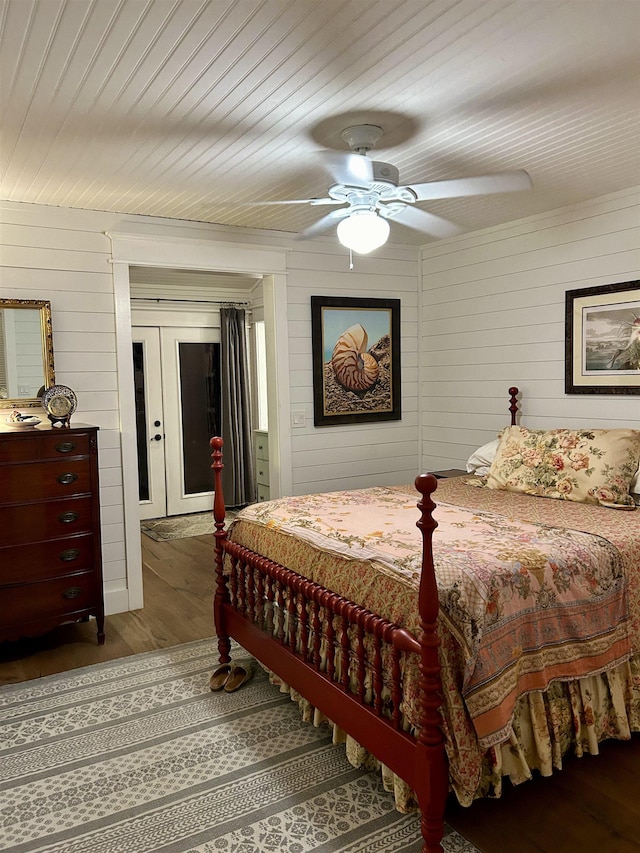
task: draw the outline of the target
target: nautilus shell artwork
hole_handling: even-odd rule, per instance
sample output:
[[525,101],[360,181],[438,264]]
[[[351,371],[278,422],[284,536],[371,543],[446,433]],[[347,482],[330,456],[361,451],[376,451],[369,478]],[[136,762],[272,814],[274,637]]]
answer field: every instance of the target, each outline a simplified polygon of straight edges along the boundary
[[331,364],[336,378],[340,384],[349,390],[357,392],[368,391],[378,380],[379,366],[375,358],[370,354],[366,352],[368,341],[367,332],[361,324],[355,324],[347,329],[338,339],[333,350]]

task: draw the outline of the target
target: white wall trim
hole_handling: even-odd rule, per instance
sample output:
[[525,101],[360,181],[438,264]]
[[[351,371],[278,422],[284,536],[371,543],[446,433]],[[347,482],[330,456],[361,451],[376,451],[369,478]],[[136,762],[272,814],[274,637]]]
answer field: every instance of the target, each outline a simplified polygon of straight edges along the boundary
[[129,265],[210,270],[216,272],[241,272],[261,276],[266,274],[274,282],[265,298],[265,311],[269,310],[273,318],[274,340],[278,340],[276,361],[271,365],[271,377],[279,391],[278,406],[270,417],[269,432],[273,435],[279,464],[281,488],[291,481],[291,455],[288,429],[281,429],[281,411],[288,411],[288,358],[286,270],[286,251],[243,244],[220,243],[188,238],[171,238],[156,236],[123,235],[116,232],[105,232],[111,241],[116,323],[116,347],[119,377],[120,419],[122,442],[123,492],[129,610],[143,607],[142,570],[140,539],[134,384],[133,375]]
[[127,570],[128,610],[140,609],[143,605],[143,591],[139,512],[139,498],[136,424],[135,411],[135,394],[132,353],[132,329],[130,296],[129,265],[125,262],[114,262],[113,269],[116,334],[116,350],[120,420],[126,562]]
[[162,266],[195,270],[202,269],[215,271],[254,274],[286,272],[286,249],[275,250],[256,245],[242,243],[208,242],[203,239],[182,237],[163,238],[145,235],[132,235],[113,232],[106,232],[111,241],[114,261],[143,266]]
[[142,607],[142,602],[134,608],[131,605],[132,596],[130,589],[110,589],[107,583],[104,590],[105,608],[105,616],[122,613],[132,609],[137,609]]
[[273,498],[292,494],[292,479],[291,438],[289,424],[290,410],[289,355],[288,339],[287,284],[285,275],[267,275],[263,281],[264,313],[266,335],[268,418],[269,424],[270,494]]

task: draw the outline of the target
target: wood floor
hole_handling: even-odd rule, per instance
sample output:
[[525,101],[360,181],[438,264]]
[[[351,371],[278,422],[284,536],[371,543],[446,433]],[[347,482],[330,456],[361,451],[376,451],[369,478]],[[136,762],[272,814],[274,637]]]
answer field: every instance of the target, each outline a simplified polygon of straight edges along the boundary
[[61,626],[46,636],[16,643],[0,643],[0,684],[22,681],[141,652],[172,646],[214,635],[212,608],[213,592],[213,537],[209,535],[158,542],[142,534],[143,581],[145,606],[143,610],[108,616],[105,623],[106,643],[102,646],[97,646],[95,622]]
[[[508,786],[501,800],[481,800],[464,809],[451,800],[447,813],[447,821],[485,853],[640,853],[640,735],[634,735],[631,743],[609,742],[602,745],[600,756],[566,760],[564,770],[549,779],[535,779],[514,789]],[[107,617],[105,646],[97,646],[94,622],[60,627],[47,636],[17,643],[0,644],[0,685],[20,681],[149,650],[171,646],[212,635],[213,559],[213,536],[157,542],[142,536],[145,609]]]

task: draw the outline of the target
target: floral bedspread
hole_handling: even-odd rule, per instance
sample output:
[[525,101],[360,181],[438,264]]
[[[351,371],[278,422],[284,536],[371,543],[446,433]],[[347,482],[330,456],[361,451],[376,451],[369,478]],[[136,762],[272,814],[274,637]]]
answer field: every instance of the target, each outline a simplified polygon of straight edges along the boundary
[[[631,657],[626,572],[632,560],[640,561],[637,549],[626,547],[634,538],[601,537],[602,513],[616,513],[599,507],[577,507],[597,512],[587,523],[558,527],[553,505],[548,519],[517,517],[518,513],[504,514],[477,504],[496,503],[495,493],[466,486],[460,481],[448,480],[436,493],[438,526],[434,535],[434,559],[440,596],[442,632],[457,639],[455,660],[445,661],[448,682],[462,695],[482,749],[505,740],[510,734],[513,711],[519,694],[545,689],[553,680],[573,679],[610,669]],[[414,632],[418,629],[417,597],[421,562],[421,535],[416,527],[418,494],[411,485],[287,498],[253,505],[244,510],[232,526],[232,538]],[[405,713],[411,723],[416,721],[417,687],[405,683]],[[633,516],[640,543],[640,513],[619,513],[626,519]],[[527,501],[556,505],[563,502],[517,495]],[[450,654],[453,647],[445,639],[443,653]],[[456,504],[444,500],[455,490]],[[467,500],[473,507],[458,506]]]

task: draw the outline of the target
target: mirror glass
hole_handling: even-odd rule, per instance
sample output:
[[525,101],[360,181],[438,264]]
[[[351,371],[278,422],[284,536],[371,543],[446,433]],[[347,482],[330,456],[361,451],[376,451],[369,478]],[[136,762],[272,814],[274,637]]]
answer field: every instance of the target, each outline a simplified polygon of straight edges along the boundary
[[0,408],[40,406],[40,398],[44,390],[55,383],[50,302],[41,300],[22,300],[0,299]]

